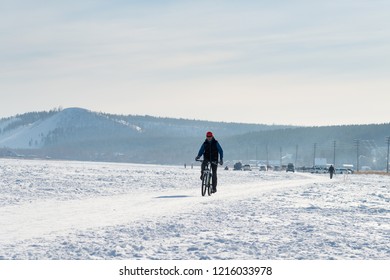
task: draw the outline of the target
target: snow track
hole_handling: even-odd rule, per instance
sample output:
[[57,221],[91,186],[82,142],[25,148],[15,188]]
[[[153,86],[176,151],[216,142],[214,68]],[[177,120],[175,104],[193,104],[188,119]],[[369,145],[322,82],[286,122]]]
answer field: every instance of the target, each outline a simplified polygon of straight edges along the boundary
[[172,215],[177,215],[185,211],[194,210],[198,207],[203,207],[205,201],[234,201],[239,199],[243,200],[258,195],[259,193],[311,184],[318,182],[319,178],[298,180],[286,182],[285,180],[273,182],[259,182],[242,185],[220,186],[220,192],[210,197],[200,197],[200,190],[153,191],[136,191],[129,194],[116,195],[108,197],[97,197],[78,200],[57,201],[53,200],[38,200],[27,204],[8,206],[1,209],[0,223],[2,227],[0,234],[0,242],[9,240],[13,241],[46,236],[52,234],[56,235],[70,232],[74,230],[83,230],[91,228],[117,225],[139,221],[143,219],[157,219],[161,216]]

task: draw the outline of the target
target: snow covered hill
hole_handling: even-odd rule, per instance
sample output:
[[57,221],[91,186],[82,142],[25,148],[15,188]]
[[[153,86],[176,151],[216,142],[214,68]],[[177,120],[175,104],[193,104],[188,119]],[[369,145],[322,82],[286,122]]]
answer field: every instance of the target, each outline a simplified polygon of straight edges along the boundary
[[82,108],[68,108],[63,110],[51,111],[48,113],[41,112],[24,114],[13,117],[0,120],[0,147],[6,147],[18,149],[35,149],[66,142],[76,142],[95,139],[100,140],[103,138],[117,139],[123,137],[130,137],[140,135],[147,137],[172,137],[173,134],[177,137],[197,137],[204,134],[206,130],[217,129],[220,136],[233,135],[255,131],[278,128],[280,126],[253,125],[249,124],[219,123],[213,122],[177,119],[161,118],[146,116],[127,116],[93,112]]
[[[129,135],[135,132],[139,132],[138,128],[121,122],[117,122],[99,114],[80,108],[70,108],[59,111],[48,118],[43,118],[27,124],[23,123],[13,128],[7,130],[0,135],[0,146],[4,146],[17,149],[28,149],[41,148],[47,145],[60,143],[65,139],[69,139],[74,143],[81,139],[85,139],[86,134],[92,138],[96,136],[96,131],[107,130],[116,131],[127,130]],[[0,126],[3,130],[12,123],[18,121],[20,117],[16,117],[2,121]]]
[[210,197],[201,197],[200,192],[199,167],[191,169],[175,166],[141,165],[130,164],[17,160],[2,160],[0,167],[0,259],[215,259],[375,259],[390,260],[390,176],[362,175],[337,176],[331,181],[327,175],[256,171],[244,172],[219,170],[219,181],[218,192]]
[[[16,154],[32,157],[82,160],[157,163],[174,163],[185,162],[193,158],[196,151],[188,149],[189,144],[197,149],[204,136],[205,132],[209,130],[215,131],[219,137],[235,135],[255,131],[275,129],[280,126],[273,126],[250,124],[224,123],[190,120],[127,115],[128,116],[99,113],[80,108],[68,108],[45,112],[28,113],[0,120],[0,155],[5,156]],[[171,142],[175,142],[174,147]]]

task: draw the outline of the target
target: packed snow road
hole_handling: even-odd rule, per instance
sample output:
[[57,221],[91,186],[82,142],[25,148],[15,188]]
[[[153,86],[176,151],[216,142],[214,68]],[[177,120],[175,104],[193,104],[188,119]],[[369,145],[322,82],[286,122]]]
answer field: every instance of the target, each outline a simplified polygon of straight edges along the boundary
[[325,175],[257,171],[241,172],[219,170],[219,191],[211,197],[201,197],[200,192],[199,167],[192,169],[183,167],[98,163],[42,161],[2,160],[0,171],[2,180],[0,187],[0,259],[212,259],[390,259],[389,177],[373,176],[338,176],[332,181]]

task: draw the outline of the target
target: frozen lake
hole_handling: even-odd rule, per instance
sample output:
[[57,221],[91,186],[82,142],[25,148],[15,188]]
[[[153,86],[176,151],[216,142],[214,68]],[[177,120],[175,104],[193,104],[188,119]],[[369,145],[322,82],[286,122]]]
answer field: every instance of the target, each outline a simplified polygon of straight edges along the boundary
[[199,167],[186,168],[180,166],[136,165],[131,164],[0,159],[0,259],[197,259],[324,259],[390,260],[390,176],[366,175],[351,175],[347,178],[339,174],[331,181],[327,175],[315,174],[276,172],[218,170],[219,178],[218,192],[210,197],[201,197],[200,192]]

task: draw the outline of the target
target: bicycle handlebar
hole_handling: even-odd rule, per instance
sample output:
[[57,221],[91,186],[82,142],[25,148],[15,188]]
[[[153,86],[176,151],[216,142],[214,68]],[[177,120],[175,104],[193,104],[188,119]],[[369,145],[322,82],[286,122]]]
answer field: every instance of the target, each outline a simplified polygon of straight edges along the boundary
[[211,162],[211,164],[217,165],[221,162],[217,161],[211,161],[198,159],[195,161],[204,162]]

